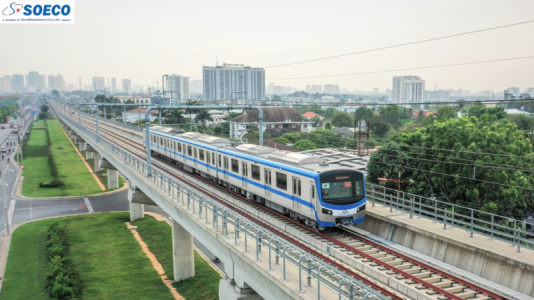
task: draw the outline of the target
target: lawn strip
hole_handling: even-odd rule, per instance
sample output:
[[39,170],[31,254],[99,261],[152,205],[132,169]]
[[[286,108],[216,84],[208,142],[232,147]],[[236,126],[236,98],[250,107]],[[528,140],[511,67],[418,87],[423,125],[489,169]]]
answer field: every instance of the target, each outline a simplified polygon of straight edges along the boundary
[[[150,216],[145,216],[144,218],[134,221],[133,225],[138,226],[137,230],[144,242],[148,245],[149,249],[156,257],[161,264],[168,278],[173,279],[173,261],[172,238],[172,228],[166,221],[159,221]],[[195,277],[178,282],[174,282],[173,285],[180,294],[188,300],[218,299],[219,281],[221,277],[218,272],[195,251]]]

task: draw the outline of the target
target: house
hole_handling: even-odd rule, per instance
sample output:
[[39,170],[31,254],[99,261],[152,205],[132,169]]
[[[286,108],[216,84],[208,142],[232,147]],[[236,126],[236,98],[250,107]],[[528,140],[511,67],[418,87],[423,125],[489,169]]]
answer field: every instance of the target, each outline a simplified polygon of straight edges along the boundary
[[347,138],[353,138],[354,136],[354,128],[344,127],[340,128],[335,128],[333,129],[336,133],[341,135]]
[[304,118],[310,120],[314,118],[314,117],[318,117],[322,120],[325,118],[320,115],[310,111],[310,112],[303,113],[302,116]]
[[[262,110],[264,118],[263,122],[264,126],[263,130],[275,131],[281,134],[289,132],[305,132],[309,133],[312,129],[313,122],[307,120],[301,116],[296,108],[280,107],[262,107]],[[257,110],[244,110],[241,115],[233,119],[230,123],[230,137],[238,139],[248,130],[252,128],[252,126],[258,126],[259,114]]]
[[437,111],[423,111],[422,116],[421,118],[420,115],[420,111],[417,111],[417,110],[413,112],[412,119],[415,120],[422,118],[424,118],[431,115],[437,114]]

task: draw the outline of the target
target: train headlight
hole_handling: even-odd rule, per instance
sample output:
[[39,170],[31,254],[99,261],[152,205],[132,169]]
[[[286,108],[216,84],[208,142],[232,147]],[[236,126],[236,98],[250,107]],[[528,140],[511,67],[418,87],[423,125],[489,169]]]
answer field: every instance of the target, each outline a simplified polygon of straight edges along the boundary
[[329,215],[332,215],[333,213],[333,211],[325,208],[322,208],[322,213]]
[[364,210],[365,210],[366,206],[365,204],[357,208],[357,212]]

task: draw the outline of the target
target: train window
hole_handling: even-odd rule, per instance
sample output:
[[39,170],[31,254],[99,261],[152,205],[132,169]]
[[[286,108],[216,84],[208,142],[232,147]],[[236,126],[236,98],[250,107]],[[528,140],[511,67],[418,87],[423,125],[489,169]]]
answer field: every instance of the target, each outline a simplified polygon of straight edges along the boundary
[[231,159],[232,168],[232,172],[237,173],[238,175],[239,171],[239,167],[238,160],[236,159]]
[[199,152],[198,151],[199,155],[199,159],[202,161],[204,161],[204,150],[200,149],[198,150]]
[[315,199],[315,186],[313,183],[311,186],[311,198],[314,199]]
[[206,161],[209,165],[210,161],[210,152],[208,151],[206,151]]
[[284,189],[282,190],[287,190],[287,176],[288,175],[277,172],[276,173],[276,182],[277,188]]
[[219,153],[218,158],[218,163],[220,169],[222,167],[222,163],[221,156]]
[[160,137],[160,143],[159,144],[163,146],[163,138]]
[[264,171],[265,179],[264,177],[265,184],[270,186],[272,184],[271,177],[271,171],[268,169],[264,169]]
[[248,167],[246,162],[242,162],[242,172],[243,176],[248,177]]
[[253,165],[251,165],[252,178],[259,181],[260,179],[260,170],[259,166]]
[[194,157],[196,160],[197,156],[197,148],[192,149],[194,150]]
[[224,169],[227,170],[228,170],[228,157],[224,156],[226,157],[223,157],[224,161]]
[[193,146],[189,145],[187,147],[187,152],[188,156],[192,157],[192,147]]
[[215,153],[212,153],[211,157],[212,155],[212,165],[215,165],[213,166],[217,165],[215,163]]
[[180,152],[182,152],[182,148],[181,143],[178,143],[178,152],[182,153]]

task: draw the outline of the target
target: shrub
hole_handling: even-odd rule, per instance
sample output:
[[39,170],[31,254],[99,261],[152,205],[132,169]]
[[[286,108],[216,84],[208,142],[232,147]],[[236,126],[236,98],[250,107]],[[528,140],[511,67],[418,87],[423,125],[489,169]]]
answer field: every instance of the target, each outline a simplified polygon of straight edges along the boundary
[[48,183],[42,183],[44,182],[39,183],[39,186],[42,188],[61,188],[65,187],[65,182],[59,179],[55,179]]

